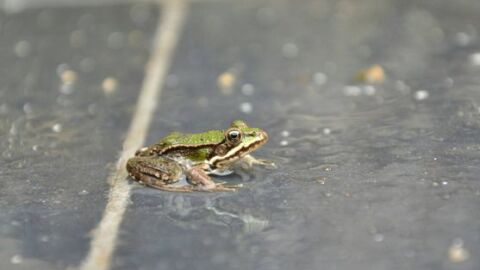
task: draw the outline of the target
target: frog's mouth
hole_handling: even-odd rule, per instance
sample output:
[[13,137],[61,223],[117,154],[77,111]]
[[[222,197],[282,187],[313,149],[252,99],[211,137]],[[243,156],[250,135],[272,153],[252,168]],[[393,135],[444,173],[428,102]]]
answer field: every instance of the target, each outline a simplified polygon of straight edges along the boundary
[[213,168],[221,167],[222,166],[233,162],[243,157],[249,153],[257,149],[263,145],[268,141],[268,136],[266,132],[262,131],[254,131],[256,132],[248,133],[244,134],[244,136],[252,136],[256,139],[253,139],[248,143],[239,144],[239,145],[229,150],[225,155],[221,156],[217,156],[211,159],[210,163]]

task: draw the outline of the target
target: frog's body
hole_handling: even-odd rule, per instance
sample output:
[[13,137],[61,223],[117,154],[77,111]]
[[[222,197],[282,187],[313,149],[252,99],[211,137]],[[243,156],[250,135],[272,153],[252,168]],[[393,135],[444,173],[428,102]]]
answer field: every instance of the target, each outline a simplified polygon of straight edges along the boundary
[[[270,161],[254,159],[249,153],[257,149],[268,141],[268,134],[261,129],[248,127],[243,121],[235,120],[228,130],[212,130],[201,133],[183,133],[175,132],[168,135],[155,144],[138,150],[135,156],[127,161],[127,170],[136,181],[158,189],[170,191],[193,191],[197,190],[208,191],[232,191],[238,186],[218,184],[212,181],[208,174],[228,174],[234,163],[240,162],[249,167],[255,164],[275,166]],[[180,180],[184,175],[191,185],[179,186],[169,185]]]

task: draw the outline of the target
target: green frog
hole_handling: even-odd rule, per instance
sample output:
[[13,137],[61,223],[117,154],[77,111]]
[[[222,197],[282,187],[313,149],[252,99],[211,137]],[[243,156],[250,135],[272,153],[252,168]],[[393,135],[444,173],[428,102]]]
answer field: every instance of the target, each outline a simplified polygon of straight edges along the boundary
[[[212,130],[201,133],[185,133],[173,132],[151,146],[145,147],[137,151],[134,157],[128,160],[126,168],[132,178],[138,182],[150,187],[166,191],[181,192],[204,191],[234,191],[243,185],[237,185],[214,182],[209,175],[213,174],[220,175],[230,174],[237,165],[247,169],[257,165],[275,168],[275,164],[267,160],[255,158],[249,154],[268,142],[268,136],[266,132],[258,128],[249,127],[243,120],[234,120],[227,130]],[[182,185],[175,185],[185,176],[188,184]]]

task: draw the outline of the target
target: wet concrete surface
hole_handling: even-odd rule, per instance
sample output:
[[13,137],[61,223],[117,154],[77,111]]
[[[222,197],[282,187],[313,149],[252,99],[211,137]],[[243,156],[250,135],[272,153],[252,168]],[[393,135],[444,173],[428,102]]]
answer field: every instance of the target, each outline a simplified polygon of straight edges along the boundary
[[136,23],[129,19],[132,6],[112,7],[43,9],[28,10],[17,14],[1,14],[2,85],[0,92],[0,149],[1,155],[0,210],[0,245],[1,269],[62,269],[80,262],[88,249],[90,231],[95,227],[104,210],[108,185],[105,181],[111,166],[116,160],[124,134],[130,122],[130,118],[143,77],[144,66],[149,54],[150,41],[156,20],[156,9],[152,9],[151,17],[144,22]]
[[[270,132],[270,142],[255,155],[275,160],[279,168],[275,170],[258,169],[246,174],[224,177],[220,180],[245,183],[237,193],[212,193],[176,194],[139,187],[134,189],[120,232],[112,269],[477,269],[480,265],[480,184],[479,179],[480,143],[480,41],[478,37],[480,5],[475,0],[451,1],[321,1],[218,2],[193,3],[147,139],[150,144],[173,130],[193,132],[227,127],[231,120],[241,118]],[[136,5],[102,8],[76,8],[26,11],[18,14],[2,14],[2,77],[5,81],[0,91],[1,171],[0,252],[2,269],[61,269],[79,264],[88,249],[88,233],[98,223],[105,206],[109,167],[115,160],[131,117],[157,15]],[[360,83],[354,79],[359,70],[378,64],[385,70],[385,80],[374,84]],[[117,89],[103,80],[108,77],[116,78]],[[75,71],[74,89],[69,88],[72,74],[64,71]],[[38,21],[51,25],[37,30]],[[93,60],[93,69],[89,70],[86,58]],[[144,20],[131,14],[149,14]]]

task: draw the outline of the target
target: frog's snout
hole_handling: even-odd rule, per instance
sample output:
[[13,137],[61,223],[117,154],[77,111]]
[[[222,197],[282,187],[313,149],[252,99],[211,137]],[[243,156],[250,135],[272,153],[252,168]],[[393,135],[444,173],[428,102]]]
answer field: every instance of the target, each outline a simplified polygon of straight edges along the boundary
[[263,144],[267,142],[269,138],[267,133],[264,131],[259,131],[257,132],[257,136],[261,137],[260,138],[260,141],[262,141],[262,145]]

